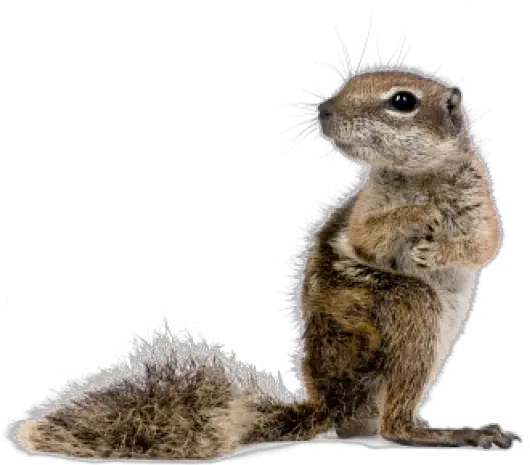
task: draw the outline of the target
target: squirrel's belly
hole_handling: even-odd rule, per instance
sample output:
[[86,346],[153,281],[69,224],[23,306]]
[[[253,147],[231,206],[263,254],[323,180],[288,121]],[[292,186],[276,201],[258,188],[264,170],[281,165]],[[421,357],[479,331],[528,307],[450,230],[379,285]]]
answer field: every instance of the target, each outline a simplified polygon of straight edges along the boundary
[[446,358],[469,312],[471,305],[471,301],[476,281],[476,270],[460,269],[450,271],[441,279],[437,279],[434,286],[440,299],[442,306],[442,312],[439,319],[439,336],[437,346],[437,354],[434,373],[436,373]]

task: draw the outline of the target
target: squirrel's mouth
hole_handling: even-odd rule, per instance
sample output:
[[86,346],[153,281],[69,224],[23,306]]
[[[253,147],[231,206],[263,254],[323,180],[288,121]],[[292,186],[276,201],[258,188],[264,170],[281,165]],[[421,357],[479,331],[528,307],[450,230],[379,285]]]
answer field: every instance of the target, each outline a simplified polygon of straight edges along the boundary
[[325,120],[320,122],[320,126],[322,135],[331,142],[336,145],[346,146],[351,144],[344,143],[337,135],[332,123],[330,120]]
[[325,131],[322,127],[322,132],[323,136],[331,142],[335,147],[344,153],[348,154],[351,153],[354,144],[350,143],[345,143],[335,138],[329,131]]
[[339,149],[344,151],[348,151],[348,149],[353,145],[350,143],[346,143],[337,138],[333,133],[331,129],[331,126],[328,121],[321,121],[321,132],[323,136],[331,142]]
[[321,131],[324,137],[334,140],[334,138],[330,131],[331,127],[330,120],[328,119],[322,120],[324,119],[320,119],[320,125]]
[[344,152],[350,152],[353,146],[353,144],[349,143],[345,143],[338,141],[334,139],[333,141],[335,146],[340,150],[341,150]]
[[320,126],[321,132],[324,137],[332,142],[337,148],[347,151],[353,144],[350,142],[344,142],[341,138],[337,136],[334,126],[333,121],[331,117],[324,119],[320,117]]

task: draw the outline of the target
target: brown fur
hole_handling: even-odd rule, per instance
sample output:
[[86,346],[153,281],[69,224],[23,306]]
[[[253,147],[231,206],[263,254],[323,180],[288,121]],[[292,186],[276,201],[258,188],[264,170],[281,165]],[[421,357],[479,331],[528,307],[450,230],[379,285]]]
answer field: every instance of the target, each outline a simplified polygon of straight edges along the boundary
[[[491,424],[482,428],[432,429],[416,413],[424,392],[445,356],[468,309],[470,293],[478,269],[492,259],[499,245],[500,226],[490,191],[486,169],[472,145],[466,129],[460,91],[414,73],[385,71],[361,74],[352,78],[326,105],[326,117],[322,119],[322,132],[347,156],[373,166],[362,190],[335,210],[314,237],[309,250],[302,287],[301,306],[304,326],[302,372],[308,398],[301,403],[285,403],[264,392],[239,388],[219,365],[187,365],[184,370],[174,368],[184,362],[173,359],[162,365],[148,365],[141,385],[125,381],[111,388],[89,392],[80,400],[59,408],[24,429],[23,445],[29,449],[92,457],[119,457],[210,458],[229,453],[240,444],[286,440],[307,440],[333,427],[340,438],[380,433],[388,440],[408,445],[510,447],[517,436]],[[408,115],[395,114],[385,99],[396,88],[403,88],[420,94],[420,108]]]

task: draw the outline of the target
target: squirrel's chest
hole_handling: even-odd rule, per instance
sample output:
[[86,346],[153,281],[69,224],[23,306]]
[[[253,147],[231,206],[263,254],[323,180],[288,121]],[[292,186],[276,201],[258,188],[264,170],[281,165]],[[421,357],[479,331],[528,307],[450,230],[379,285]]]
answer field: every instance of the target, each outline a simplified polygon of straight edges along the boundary
[[390,185],[378,186],[373,189],[373,195],[380,207],[389,208],[393,208],[405,205],[420,205],[433,204],[437,205],[443,210],[451,209],[452,206],[458,204],[463,194],[453,186],[439,182],[435,185],[423,185],[415,183],[391,183]]

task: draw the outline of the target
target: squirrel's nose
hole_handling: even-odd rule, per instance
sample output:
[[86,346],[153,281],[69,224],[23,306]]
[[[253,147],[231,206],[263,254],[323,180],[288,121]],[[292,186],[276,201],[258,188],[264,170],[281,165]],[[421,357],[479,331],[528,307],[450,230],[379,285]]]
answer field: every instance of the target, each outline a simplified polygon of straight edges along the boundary
[[329,99],[321,103],[318,107],[318,116],[320,120],[326,120],[333,116],[333,112],[334,114],[333,105],[333,99]]

